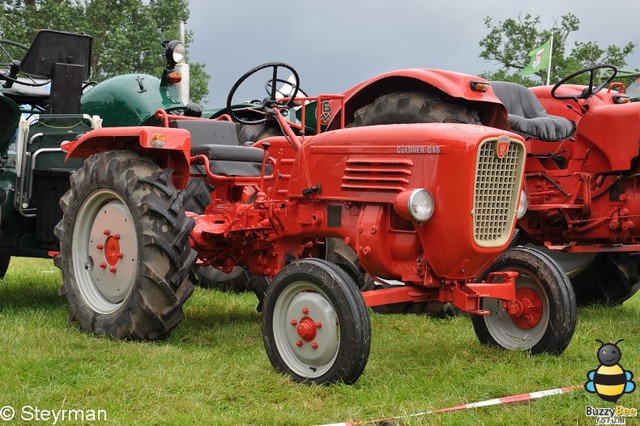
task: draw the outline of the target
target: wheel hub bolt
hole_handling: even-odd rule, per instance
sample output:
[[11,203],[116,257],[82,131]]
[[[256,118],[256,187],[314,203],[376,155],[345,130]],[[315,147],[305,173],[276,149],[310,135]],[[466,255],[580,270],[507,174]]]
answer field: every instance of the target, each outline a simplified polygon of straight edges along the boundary
[[309,313],[309,309],[308,307],[304,307],[303,309],[302,307],[302,312],[304,315],[308,315]]
[[313,342],[311,345],[311,346],[313,349],[317,349],[318,348],[318,344],[317,342]]
[[104,247],[104,245],[102,244],[97,244],[96,248],[99,250],[102,250]]
[[297,321],[294,319],[293,318],[290,322],[290,323],[292,326],[296,326],[297,325]]
[[296,344],[298,347],[302,347],[303,345],[303,344],[302,340],[298,340],[296,343]]
[[106,229],[103,231],[103,234],[107,236],[110,235],[110,230]]
[[116,268],[117,267],[113,266],[109,269],[111,273],[116,273]]
[[107,265],[105,264],[107,263],[102,262],[104,263],[100,263],[99,267],[103,269],[105,269]]
[[318,329],[322,328],[322,323],[319,321],[315,323],[315,324]]

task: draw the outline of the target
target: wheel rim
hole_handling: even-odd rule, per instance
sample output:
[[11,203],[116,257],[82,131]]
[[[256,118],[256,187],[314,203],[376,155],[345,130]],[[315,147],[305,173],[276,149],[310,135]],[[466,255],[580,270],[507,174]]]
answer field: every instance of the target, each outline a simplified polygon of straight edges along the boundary
[[276,301],[273,318],[273,329],[275,345],[286,365],[297,375],[308,378],[320,377],[332,367],[337,357],[340,345],[339,323],[337,313],[325,294],[321,291],[319,287],[309,282],[300,281],[291,284],[285,288]]
[[535,346],[542,338],[546,332],[549,321],[549,301],[542,285],[529,271],[511,267],[510,270],[518,271],[519,275],[516,280],[516,304],[509,307],[509,312],[503,305],[503,301],[499,299],[483,299],[483,309],[491,312],[483,318],[490,334],[500,346],[512,350],[519,349],[528,350]]
[[115,312],[122,306],[130,293],[135,281],[138,253],[138,244],[134,221],[128,208],[120,196],[111,190],[103,189],[94,192],[85,200],[78,212],[73,232],[72,247],[72,255],[73,267],[80,293],[86,304],[95,311],[104,314]]

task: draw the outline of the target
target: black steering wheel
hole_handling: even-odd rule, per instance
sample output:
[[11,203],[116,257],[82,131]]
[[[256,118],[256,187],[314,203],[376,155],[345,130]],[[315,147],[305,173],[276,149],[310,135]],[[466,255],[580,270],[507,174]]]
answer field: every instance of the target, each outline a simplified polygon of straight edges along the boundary
[[0,39],[0,52],[1,54],[0,58],[8,59],[8,63],[0,59],[0,67],[9,67],[15,63],[18,62],[16,58],[13,58],[12,51],[17,50],[9,48],[9,46],[17,47],[18,49],[26,51],[28,50],[28,46],[11,40]]
[[[573,99],[586,99],[600,91],[611,83],[617,74],[617,69],[615,66],[607,64],[598,64],[592,66],[586,67],[571,74],[565,77],[555,84],[551,91],[551,96],[556,99],[560,100]],[[587,73],[589,74],[589,83],[581,93],[576,95],[557,95],[556,92],[560,86],[562,86],[576,77]],[[595,83],[596,71],[608,69],[613,71],[607,80],[594,87]]]
[[20,61],[14,58],[14,53],[18,50],[28,51],[28,47],[20,43],[10,40],[0,39],[0,68],[8,70],[9,71],[0,71],[0,79],[8,81],[6,85],[9,88],[13,83],[18,82],[17,77],[19,73],[19,67]]
[[[269,111],[276,107],[288,108],[293,104],[299,90],[299,77],[297,71],[289,65],[281,62],[269,62],[258,66],[245,73],[232,87],[227,98],[226,109],[234,121],[244,124],[253,125],[263,123],[270,119],[272,112]],[[269,68],[273,69],[272,77],[266,84],[268,95],[261,103],[247,107],[232,107],[233,98],[239,87],[250,77],[260,71]],[[285,82],[293,87],[293,92],[288,95],[289,99],[286,103],[278,102],[277,95],[279,92],[276,86],[278,82]],[[293,75],[294,81],[288,81],[278,78],[278,70],[281,68],[287,70]],[[248,119],[239,115],[240,112],[249,112],[253,115],[258,114],[263,116],[263,118],[253,119]]]

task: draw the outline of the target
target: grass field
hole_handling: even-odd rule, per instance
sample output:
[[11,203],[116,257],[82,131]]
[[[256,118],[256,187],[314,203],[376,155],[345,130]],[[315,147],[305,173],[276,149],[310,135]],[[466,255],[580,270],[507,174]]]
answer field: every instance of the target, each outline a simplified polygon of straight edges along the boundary
[[[371,315],[373,340],[371,354],[365,373],[355,385],[311,386],[296,384],[273,371],[264,351],[253,294],[227,294],[198,288],[185,307],[186,318],[167,341],[159,343],[118,342],[82,334],[74,323],[68,323],[66,301],[56,295],[61,280],[59,272],[49,260],[13,259],[8,274],[0,285],[0,407],[13,406],[19,420],[23,406],[45,410],[104,410],[108,419],[87,424],[227,424],[231,425],[260,424],[307,425],[366,420],[397,416],[500,397],[585,383],[587,372],[598,366],[596,340],[613,341],[623,338],[621,366],[640,377],[640,295],[617,308],[592,307],[579,310],[577,331],[570,346],[562,356],[536,356],[484,347],[478,343],[468,316],[442,320],[410,315]],[[596,424],[596,418],[585,416],[585,406],[608,407],[614,406],[581,389],[533,401],[404,419],[401,424],[586,424]],[[640,390],[619,399],[620,406],[640,408]],[[627,418],[627,424],[640,424],[640,418]],[[53,417],[47,421],[29,423],[53,425]]]

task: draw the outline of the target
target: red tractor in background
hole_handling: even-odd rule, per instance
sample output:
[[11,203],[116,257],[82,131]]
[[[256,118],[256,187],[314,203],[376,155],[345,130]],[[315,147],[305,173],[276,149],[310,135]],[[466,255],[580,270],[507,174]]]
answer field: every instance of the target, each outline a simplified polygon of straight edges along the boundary
[[[311,383],[355,382],[365,369],[370,349],[370,325],[366,308],[393,303],[448,302],[473,315],[474,328],[481,343],[534,353],[561,353],[570,342],[576,323],[576,302],[569,281],[555,261],[537,250],[521,247],[509,249],[516,221],[526,210],[521,189],[526,155],[524,138],[505,129],[508,115],[484,79],[450,72],[423,70],[423,110],[435,123],[361,127],[353,120],[356,107],[360,121],[366,119],[366,105],[386,86],[408,90],[410,81],[388,75],[355,88],[347,99],[344,95],[324,95],[314,98],[298,98],[298,73],[285,63],[268,63],[249,71],[230,89],[228,111],[234,122],[157,113],[159,126],[99,128],[63,145],[68,157],[86,158],[82,167],[71,176],[71,188],[60,201],[64,216],[56,228],[61,247],[55,263],[60,267],[72,317],[84,331],[121,339],[157,339],[166,337],[183,318],[182,306],[193,290],[188,271],[195,260],[227,272],[238,266],[271,279],[262,310],[263,342],[273,367],[299,381]],[[405,285],[361,293],[349,271],[325,259],[328,238],[338,239],[355,253],[357,264],[372,277],[402,281]],[[269,71],[269,95],[263,102],[238,109],[231,106],[234,95],[245,81],[263,69]],[[211,188],[210,203],[201,214],[185,211],[183,190],[192,179],[204,179]],[[237,122],[248,125],[276,123],[283,135],[268,137],[246,146],[237,138]],[[308,100],[315,103],[316,129],[295,122],[290,114],[292,105],[300,105],[303,124]],[[279,99],[276,86],[284,69],[295,75],[293,94]],[[406,108],[417,106],[413,97]]]
[[[545,86],[529,89],[508,83],[492,82],[493,91],[506,104],[512,129],[527,138],[528,157],[525,172],[529,208],[527,214],[518,222],[520,242],[544,246],[569,274],[579,305],[593,303],[620,304],[640,290],[640,199],[638,194],[640,147],[640,104],[630,102],[621,83],[614,83],[617,69],[609,65],[595,65],[580,70],[564,78],[553,86]],[[540,123],[553,120],[557,126],[542,127]]]

